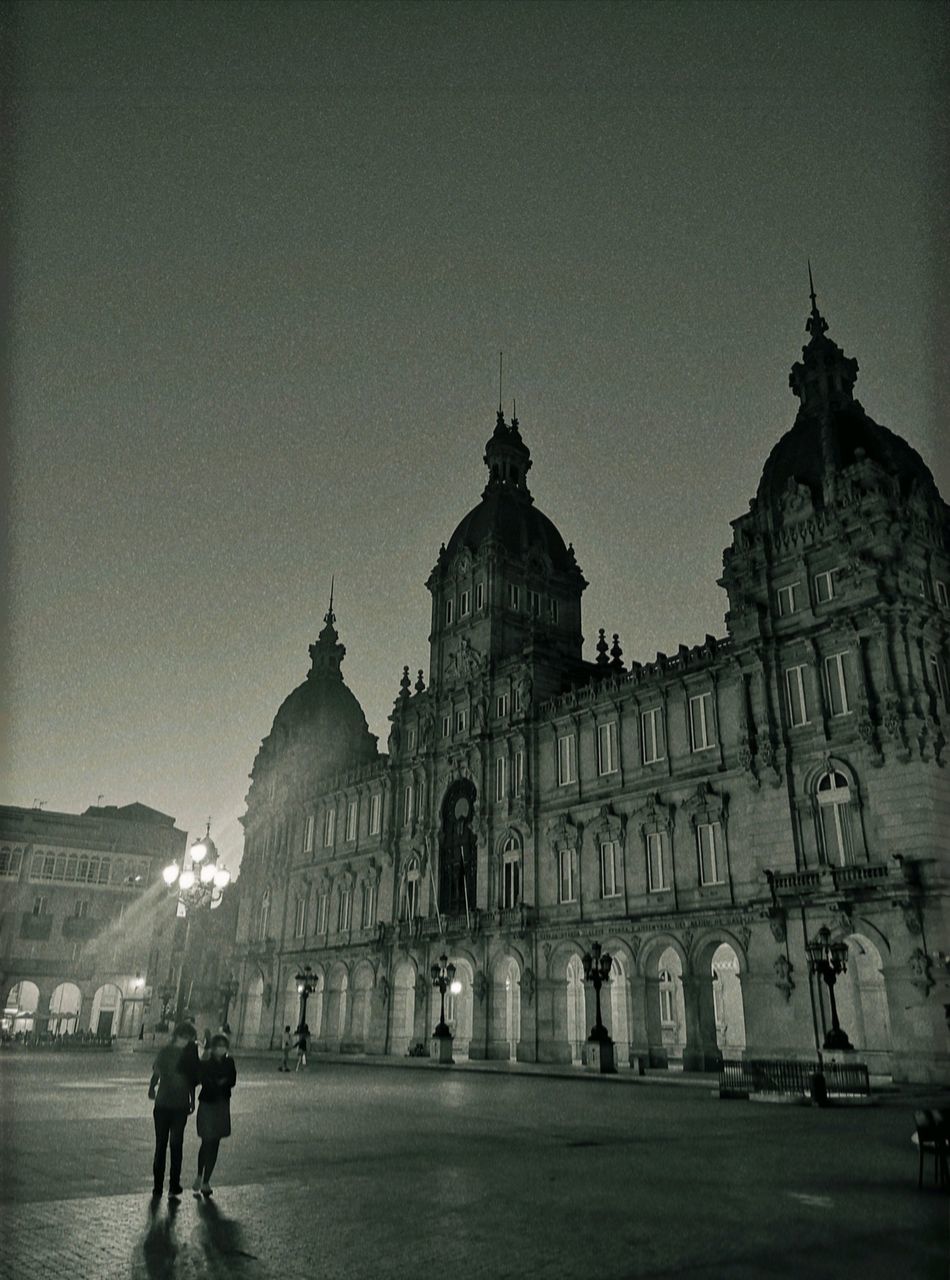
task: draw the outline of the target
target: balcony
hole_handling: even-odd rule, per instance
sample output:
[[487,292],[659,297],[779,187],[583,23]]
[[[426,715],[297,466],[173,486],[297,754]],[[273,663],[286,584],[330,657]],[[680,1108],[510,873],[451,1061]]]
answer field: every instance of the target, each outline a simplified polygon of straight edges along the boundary
[[769,879],[772,892],[777,896],[785,895],[804,896],[826,892],[835,893],[845,889],[885,887],[890,876],[890,865],[886,863],[859,863],[842,866],[826,864],[816,868],[793,872],[769,873]]

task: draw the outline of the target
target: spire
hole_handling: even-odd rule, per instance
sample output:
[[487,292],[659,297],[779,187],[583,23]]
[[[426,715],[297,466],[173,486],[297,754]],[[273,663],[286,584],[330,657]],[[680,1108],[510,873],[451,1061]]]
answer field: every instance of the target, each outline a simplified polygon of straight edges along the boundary
[[312,663],[311,671],[307,674],[309,679],[322,675],[328,675],[342,680],[340,667],[346,651],[344,646],[339,642],[339,637],[335,627],[336,617],[333,606],[334,598],[335,574],[331,578],[331,589],[328,609],[324,617],[324,624],[315,643],[308,646]]
[[853,401],[853,389],[858,370],[857,361],[846,356],[833,340],[827,337],[828,324],[818,308],[810,262],[808,262],[810,312],[805,325],[809,340],[802,350],[802,360],[793,364],[788,384],[801,402],[803,411],[815,417],[822,417],[830,411],[841,408]]
[[806,329],[814,341],[828,330],[828,325],[818,310],[810,260],[807,260],[809,281],[811,308],[810,315],[806,322]]

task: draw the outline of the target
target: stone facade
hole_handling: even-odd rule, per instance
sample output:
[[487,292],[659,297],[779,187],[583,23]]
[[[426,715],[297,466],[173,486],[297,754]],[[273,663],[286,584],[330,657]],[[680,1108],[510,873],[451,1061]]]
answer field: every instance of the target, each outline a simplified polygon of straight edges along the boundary
[[82,815],[6,806],[0,807],[0,982],[4,996],[3,1029],[37,1034],[81,1031],[132,1039],[143,1027],[156,976],[156,944],[163,925],[173,926],[175,907],[160,872],[183,853],[187,834],[175,827],[174,819],[140,804],[88,808]]
[[724,636],[630,665],[601,631],[594,663],[581,658],[582,573],[554,525],[535,508],[526,482],[531,460],[517,424],[500,415],[484,456],[490,478],[481,499],[441,550],[427,585],[432,597],[430,684],[404,670],[386,756],[379,753],[341,673],[332,602],[307,684],[289,698],[258,758],[249,795],[237,946],[241,966],[240,1031],[244,1044],[267,1045],[298,1018],[297,969],[308,962],[318,975],[306,1018],[321,1047],[397,1055],[428,1041],[439,1012],[428,969],[443,951],[456,965],[459,991],[447,1001],[457,1055],[579,1062],[594,1011],[579,959],[596,939],[615,957],[603,1009],[622,1066],[710,1069],[724,1056],[814,1058],[829,1018],[828,991],[810,976],[805,945],[823,925],[848,945],[849,962],[835,989],[842,1026],[873,1075],[916,1080],[950,1080],[948,1048],[947,771],[948,512],[922,459],[902,439],[870,420],[852,394],[858,366],[830,340],[813,296],[807,343],[789,381],[801,404],[794,426],[773,448],[749,511],[734,522],[721,583],[730,597]]

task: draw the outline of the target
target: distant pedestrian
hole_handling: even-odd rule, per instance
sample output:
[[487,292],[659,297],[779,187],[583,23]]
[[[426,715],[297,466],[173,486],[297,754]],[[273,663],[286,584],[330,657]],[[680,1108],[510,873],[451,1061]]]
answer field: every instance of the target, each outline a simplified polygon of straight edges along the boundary
[[210,1056],[212,1035],[210,1029],[206,1027],[203,1034],[203,1053],[204,1057]]
[[199,1150],[197,1174],[193,1184],[194,1195],[212,1196],[213,1192],[210,1181],[217,1159],[220,1141],[231,1135],[230,1108],[230,1095],[236,1083],[236,1069],[234,1061],[229,1055],[229,1039],[222,1032],[211,1037],[210,1057],[200,1064],[201,1091],[199,1095],[196,1126],[201,1143]]
[[309,1028],[307,1024],[303,1023],[297,1028],[297,1061],[295,1070],[299,1072],[302,1067],[306,1068],[307,1064],[307,1054],[309,1046]]
[[283,1032],[281,1041],[282,1059],[279,1071],[286,1072],[290,1072],[289,1061],[289,1056],[292,1045],[291,1027],[286,1025]]
[[195,1109],[195,1093],[199,1072],[196,1028],[184,1021],[175,1027],[172,1040],[160,1050],[154,1063],[147,1096],[155,1101],[153,1114],[156,1141],[153,1168],[154,1182],[153,1197],[162,1196],[166,1159],[166,1149],[170,1146],[169,1196],[174,1197],[182,1194],[181,1175],[184,1133],[188,1116]]

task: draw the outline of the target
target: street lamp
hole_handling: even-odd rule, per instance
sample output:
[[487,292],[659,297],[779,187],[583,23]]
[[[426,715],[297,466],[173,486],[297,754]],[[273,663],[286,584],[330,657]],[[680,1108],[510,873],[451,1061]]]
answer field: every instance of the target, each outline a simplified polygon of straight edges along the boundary
[[307,1026],[306,1017],[308,997],[316,990],[318,983],[318,976],[312,972],[311,966],[307,963],[302,970],[294,976],[297,986],[297,991],[300,998],[299,1024],[296,1030],[300,1034]]
[[231,1003],[238,993],[239,987],[238,981],[233,974],[229,974],[228,978],[221,983],[221,993],[223,1005],[223,1012],[221,1026],[223,1030],[228,1026],[228,1016]]
[[591,952],[583,954],[582,961],[585,979],[593,985],[596,1002],[595,1024],[588,1038],[588,1065],[593,1069],[599,1069],[601,1073],[611,1073],[615,1070],[612,1039],[602,1021],[601,1006],[601,988],[608,981],[612,965],[612,957],[602,950],[601,944],[595,941],[591,945]]
[[210,819],[205,835],[194,842],[183,859],[180,868],[177,862],[170,863],[161,873],[169,888],[177,887],[179,902],[185,912],[188,907],[215,906],[220,900],[231,879],[231,873],[224,867],[218,865],[218,851],[210,836]]
[[832,939],[830,930],[824,925],[806,946],[811,973],[823,979],[828,988],[832,1026],[826,1032],[824,1039],[824,1049],[829,1050],[853,1051],[853,1046],[839,1023],[834,989],[838,975],[846,972],[848,948],[846,942]]
[[445,992],[450,989],[453,995],[461,993],[461,983],[456,981],[456,966],[448,960],[447,955],[443,953],[437,962],[432,963],[430,971],[433,987],[440,992],[440,1015],[439,1022],[433,1033],[430,1056],[441,1063],[452,1064],[452,1033],[445,1020]]

